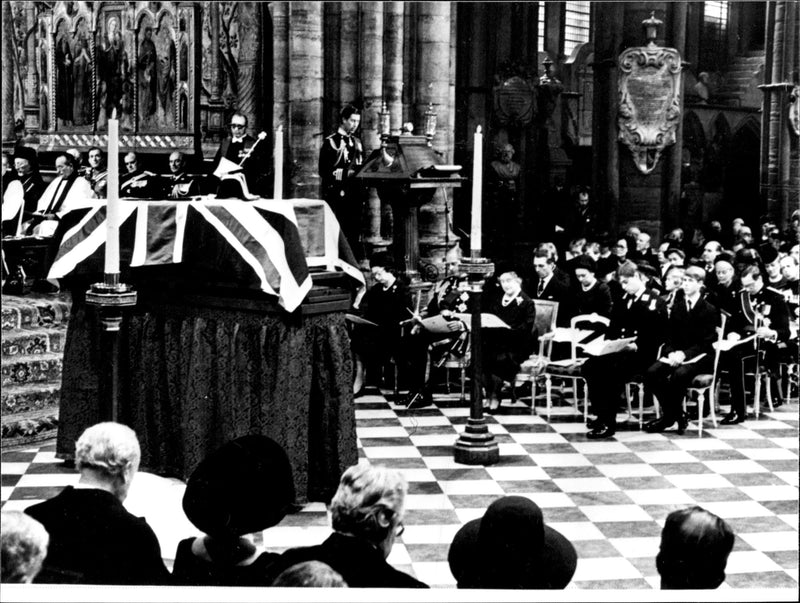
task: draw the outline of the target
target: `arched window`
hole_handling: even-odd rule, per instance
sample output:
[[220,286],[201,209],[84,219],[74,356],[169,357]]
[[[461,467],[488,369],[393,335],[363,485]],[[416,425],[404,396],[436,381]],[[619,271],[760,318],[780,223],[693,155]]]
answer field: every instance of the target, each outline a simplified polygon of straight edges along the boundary
[[726,53],[726,47],[729,1],[709,1],[704,3],[703,19],[700,40],[700,46],[699,69],[706,71],[716,71],[722,68]]
[[565,2],[565,9],[564,43],[563,52],[566,57],[570,56],[575,47],[589,41],[590,37],[590,20],[591,14],[590,2],[586,1],[578,1],[574,2]]
[[538,52],[544,52],[545,34],[545,2],[540,1],[538,5]]

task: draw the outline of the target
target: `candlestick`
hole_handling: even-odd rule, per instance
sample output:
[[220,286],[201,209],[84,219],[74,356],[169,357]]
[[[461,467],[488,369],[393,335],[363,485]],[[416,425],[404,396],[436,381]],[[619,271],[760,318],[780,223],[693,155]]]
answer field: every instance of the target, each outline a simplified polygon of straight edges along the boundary
[[283,126],[279,125],[276,131],[275,138],[274,163],[274,200],[282,200],[283,178]]
[[119,122],[116,118],[116,110],[108,120],[108,146],[107,153],[108,161],[107,184],[107,213],[106,222],[107,228],[105,262],[104,270],[106,274],[119,274],[119,141]]
[[482,156],[483,137],[481,125],[477,126],[474,138],[472,204],[471,243],[471,255],[474,257],[480,257],[482,246]]

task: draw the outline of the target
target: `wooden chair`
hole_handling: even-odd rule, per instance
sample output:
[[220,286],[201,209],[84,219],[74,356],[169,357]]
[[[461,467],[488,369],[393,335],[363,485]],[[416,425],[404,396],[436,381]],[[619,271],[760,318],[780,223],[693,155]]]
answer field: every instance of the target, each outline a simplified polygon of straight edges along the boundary
[[[584,407],[583,411],[584,421],[588,420],[588,410],[589,400],[588,385],[582,374],[582,366],[587,357],[578,358],[578,341],[572,339],[570,343],[571,355],[568,360],[550,362],[543,374],[545,381],[548,417],[552,406],[552,378],[556,378],[562,381],[570,380],[572,384],[573,397],[576,410],[580,415],[580,404],[578,396],[578,383],[582,382],[584,391]],[[578,315],[571,319],[569,326],[573,329],[605,330],[610,324],[609,318],[594,313],[590,314]]]
[[[539,340],[539,347],[538,354],[533,353],[530,359],[522,363],[520,370],[516,378],[516,384],[527,382],[531,383],[531,412],[535,415],[536,382],[541,376],[536,368],[542,365],[541,359],[548,363],[551,355],[553,343],[552,334],[555,330],[558,311],[558,302],[547,300],[534,299],[536,314],[534,326]],[[549,398],[548,398],[548,420],[550,415]]]
[[698,411],[698,437],[702,436],[704,417],[704,406],[707,399],[709,405],[710,417],[715,428],[717,427],[716,412],[718,397],[718,373],[721,350],[720,343],[724,340],[727,315],[722,313],[720,324],[717,328],[718,338],[715,347],[713,369],[712,374],[699,374],[695,376],[683,399],[683,411],[686,412],[686,402],[691,396],[696,395]]

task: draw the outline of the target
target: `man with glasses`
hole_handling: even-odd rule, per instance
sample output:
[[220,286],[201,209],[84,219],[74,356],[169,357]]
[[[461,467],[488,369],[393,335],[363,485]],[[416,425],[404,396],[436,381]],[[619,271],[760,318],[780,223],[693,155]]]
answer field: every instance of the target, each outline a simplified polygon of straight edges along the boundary
[[215,156],[211,169],[216,169],[223,158],[242,168],[249,192],[258,195],[272,195],[268,188],[268,174],[271,169],[271,163],[267,152],[268,146],[265,134],[257,139],[247,133],[248,119],[244,114],[237,112],[231,116],[230,125],[231,135],[223,140]]
[[152,186],[152,179],[155,175],[154,173],[144,170],[140,167],[137,155],[133,152],[129,152],[124,157],[125,172],[120,178],[120,195],[123,197],[144,198],[151,197],[153,193]]

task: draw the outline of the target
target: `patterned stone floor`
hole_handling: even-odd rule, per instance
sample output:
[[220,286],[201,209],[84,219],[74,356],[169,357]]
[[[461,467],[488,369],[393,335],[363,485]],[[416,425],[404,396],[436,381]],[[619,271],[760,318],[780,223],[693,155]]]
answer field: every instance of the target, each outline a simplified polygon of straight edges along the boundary
[[[439,600],[466,600],[455,587],[447,562],[448,545],[461,524],[480,515],[494,499],[507,493],[528,496],[542,508],[546,522],[572,540],[579,554],[577,572],[562,597],[589,600],[663,600],[654,560],[664,519],[674,509],[697,504],[725,518],[736,531],[735,548],[729,560],[725,584],[701,600],[797,600],[798,581],[798,404],[792,403],[735,426],[714,428],[708,420],[700,438],[694,421],[683,437],[673,432],[646,434],[632,421],[608,441],[589,441],[582,420],[569,406],[557,407],[549,422],[522,405],[505,403],[501,413],[487,418],[500,449],[500,462],[488,467],[455,464],[452,447],[470,412],[455,396],[436,395],[436,406],[405,409],[376,391],[355,400],[360,457],[401,469],[410,483],[404,534],[392,551],[389,561],[439,590]],[[21,509],[55,494],[78,477],[54,458],[52,445],[7,452],[2,455],[2,508]],[[182,482],[140,472],[125,506],[148,519],[159,537],[166,562],[170,565],[178,540],[197,533],[181,511]],[[262,534],[255,534],[256,543],[272,551],[321,542],[329,533],[327,513],[322,503],[313,503]]]

